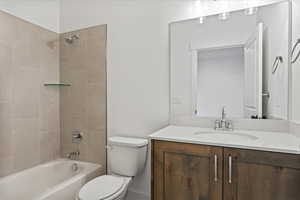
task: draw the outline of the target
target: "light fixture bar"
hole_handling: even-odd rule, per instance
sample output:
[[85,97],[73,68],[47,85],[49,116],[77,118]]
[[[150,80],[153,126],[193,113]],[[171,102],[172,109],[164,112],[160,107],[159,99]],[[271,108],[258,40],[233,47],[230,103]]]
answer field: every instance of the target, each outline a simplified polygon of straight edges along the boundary
[[221,20],[227,20],[229,18],[230,14],[229,12],[226,12],[219,14],[218,18]]
[[204,16],[200,16],[199,19],[199,24],[203,24],[206,17]]
[[257,7],[252,7],[245,9],[245,15],[251,16],[252,15],[256,14],[258,9]]

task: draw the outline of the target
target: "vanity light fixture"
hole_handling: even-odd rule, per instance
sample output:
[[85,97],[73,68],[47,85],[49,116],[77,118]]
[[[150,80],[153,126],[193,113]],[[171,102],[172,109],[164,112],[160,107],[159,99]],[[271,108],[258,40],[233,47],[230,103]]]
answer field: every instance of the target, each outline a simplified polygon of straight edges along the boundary
[[200,16],[199,19],[199,24],[203,24],[205,19],[205,16]]
[[230,14],[229,12],[226,12],[219,14],[218,18],[221,20],[227,20],[229,18]]
[[245,15],[251,16],[252,15],[256,14],[258,9],[257,7],[252,7],[245,9]]

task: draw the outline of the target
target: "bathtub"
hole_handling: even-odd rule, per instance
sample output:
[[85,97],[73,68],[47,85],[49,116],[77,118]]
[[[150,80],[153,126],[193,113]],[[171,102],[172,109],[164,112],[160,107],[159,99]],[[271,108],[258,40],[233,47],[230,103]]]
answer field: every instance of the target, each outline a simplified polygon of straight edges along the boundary
[[[101,173],[101,166],[97,164],[67,160],[68,159],[61,159],[43,164],[2,178],[0,178],[0,200],[74,200],[76,197],[79,190],[82,186],[84,184],[91,179],[97,176]],[[79,168],[76,172],[72,166],[75,162]]]

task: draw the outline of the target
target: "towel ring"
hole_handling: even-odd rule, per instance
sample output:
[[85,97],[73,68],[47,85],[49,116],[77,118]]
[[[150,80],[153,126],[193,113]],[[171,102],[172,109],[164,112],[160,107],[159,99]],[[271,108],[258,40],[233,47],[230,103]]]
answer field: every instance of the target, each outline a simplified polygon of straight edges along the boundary
[[297,47],[300,43],[300,37],[296,42],[292,50],[292,54],[291,52],[292,59],[291,63],[293,64],[297,61],[300,56],[300,48],[295,58],[293,59],[295,51]]
[[276,70],[277,71],[279,64],[283,63],[283,57],[281,56],[276,56],[275,60],[273,64],[272,74],[275,74]]

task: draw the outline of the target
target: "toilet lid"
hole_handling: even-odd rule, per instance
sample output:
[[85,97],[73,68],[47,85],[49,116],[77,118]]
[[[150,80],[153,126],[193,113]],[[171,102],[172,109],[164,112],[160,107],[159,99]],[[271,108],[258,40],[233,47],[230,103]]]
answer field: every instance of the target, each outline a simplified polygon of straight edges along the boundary
[[120,177],[113,176],[107,175],[106,175],[96,178],[89,182],[80,190],[79,194],[79,198],[83,200],[102,200],[111,196],[118,192],[122,187],[125,183],[124,178]]

